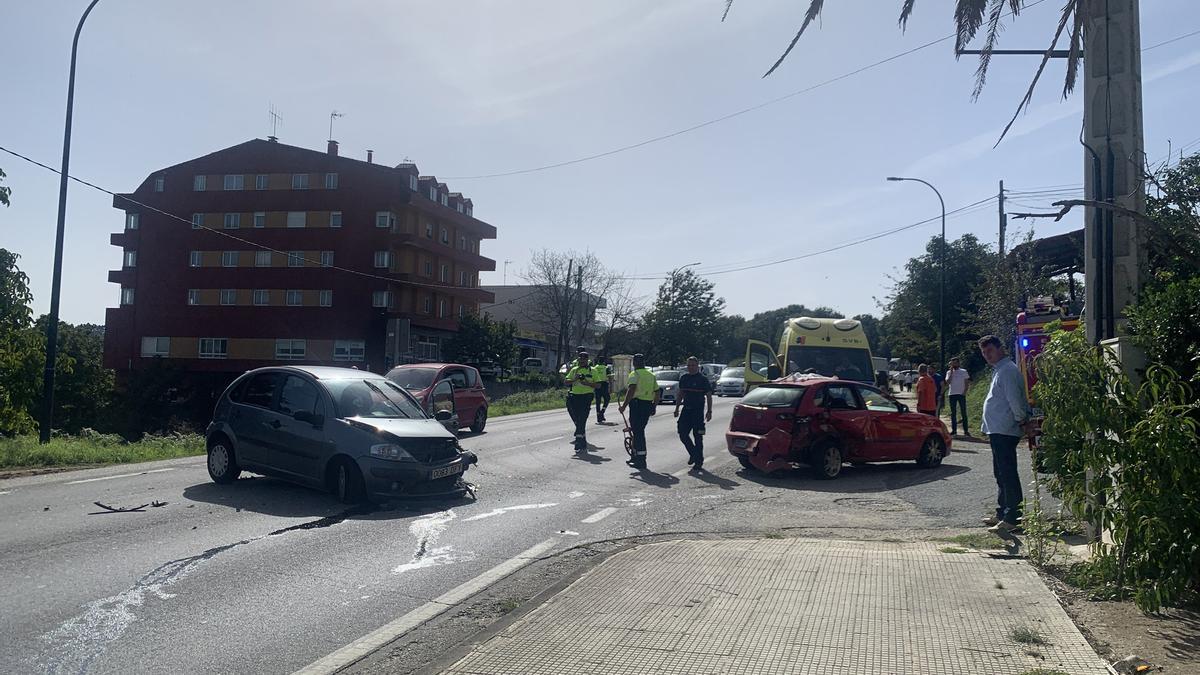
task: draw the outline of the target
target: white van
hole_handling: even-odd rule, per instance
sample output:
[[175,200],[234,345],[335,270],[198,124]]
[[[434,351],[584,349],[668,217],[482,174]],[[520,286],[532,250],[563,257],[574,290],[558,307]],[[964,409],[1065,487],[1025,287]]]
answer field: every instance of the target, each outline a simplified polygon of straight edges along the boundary
[[542,373],[544,369],[543,359],[537,358],[527,358],[522,361],[521,370],[524,373]]

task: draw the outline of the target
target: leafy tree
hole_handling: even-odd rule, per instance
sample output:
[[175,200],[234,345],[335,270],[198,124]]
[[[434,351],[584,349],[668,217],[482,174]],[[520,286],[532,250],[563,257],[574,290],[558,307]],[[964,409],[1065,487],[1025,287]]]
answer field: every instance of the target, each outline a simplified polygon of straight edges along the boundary
[[[0,184],[0,204],[6,206],[10,206],[10,201],[11,189]],[[0,168],[0,183],[6,175],[4,171]]]
[[716,357],[718,361],[728,363],[737,358],[744,358],[745,350],[745,341],[739,337],[739,332],[746,323],[746,319],[740,315],[727,315],[720,318],[718,324],[718,347]]
[[[977,99],[983,89],[992,54],[1004,26],[1003,21],[1007,13],[1016,18],[1028,0],[956,0],[954,18],[956,30],[955,54],[966,48],[986,22],[986,30],[976,74],[976,81],[972,99]],[[1064,99],[1074,90],[1082,57],[1084,20],[1092,4],[1100,0],[1066,0],[1062,8],[1055,32],[1027,91],[1001,135],[1002,139],[1018,116],[1031,102],[1033,93],[1054,49],[1065,32],[1069,43],[1067,66],[1063,92]],[[764,75],[769,76],[783,63],[808,27],[821,15],[826,0],[809,0],[809,5],[799,29],[784,52]],[[899,22],[901,29],[905,29],[917,0],[902,0]],[[726,4],[722,21],[727,16],[733,4],[733,0],[725,0]]]
[[[111,408],[115,382],[113,371],[103,366],[103,349],[104,327],[96,324],[84,324],[76,325],[60,322],[58,334],[59,358],[69,361],[70,368],[60,366],[55,387],[55,428],[76,434],[86,427],[107,433],[117,427],[111,415]],[[48,316],[44,315],[37,320],[36,332],[40,335],[44,334]]]
[[18,255],[0,247],[0,434],[10,435],[30,432],[37,428],[34,417],[30,414],[37,402],[40,390],[40,376],[44,360],[42,339],[31,327],[33,297],[28,285],[29,279],[17,266]]
[[871,314],[860,314],[852,317],[855,320],[859,321],[861,324],[871,349],[873,356],[884,357],[890,357],[890,352],[884,340],[881,330],[881,320]]
[[544,249],[534,253],[524,276],[536,301],[523,305],[532,309],[528,319],[541,326],[541,331],[554,337],[560,361],[567,355],[572,344],[582,344],[597,312],[607,303],[607,299],[615,290],[621,288],[622,277],[606,268],[594,253],[556,252]]
[[459,320],[459,331],[445,342],[443,349],[450,360],[460,362],[494,361],[504,367],[511,367],[519,352],[514,341],[517,326],[510,322],[498,322],[486,315],[468,314]]
[[661,363],[673,365],[692,355],[705,359],[715,356],[720,330],[720,319],[726,302],[715,296],[713,283],[697,275],[690,269],[675,270],[659,288],[656,300],[644,320],[642,327],[649,344],[647,356]]

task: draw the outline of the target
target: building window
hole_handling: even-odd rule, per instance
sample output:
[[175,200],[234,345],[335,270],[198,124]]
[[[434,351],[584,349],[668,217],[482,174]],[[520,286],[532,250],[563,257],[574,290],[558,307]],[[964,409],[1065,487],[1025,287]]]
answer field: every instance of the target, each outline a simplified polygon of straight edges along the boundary
[[303,290],[287,290],[286,295],[286,304],[289,306],[301,306],[303,303]]
[[440,239],[441,243],[448,246],[450,242],[448,230],[445,228],[441,229]]
[[342,227],[342,212],[338,211],[333,211],[335,212],[331,212],[330,217],[329,227],[334,228],[338,228]]
[[189,256],[189,267],[200,267],[202,264],[202,253],[199,251],[190,251]]
[[448,206],[448,196],[444,193],[440,195],[440,203],[444,206]]
[[272,251],[255,251],[255,267],[270,267],[272,262]]
[[390,212],[382,211],[376,213],[376,228],[390,228],[394,223],[394,216]]
[[192,229],[200,229],[203,225],[204,218],[204,214],[200,213],[193,213],[191,219],[192,225]]
[[187,293],[187,304],[191,306],[195,306],[200,304],[199,295],[199,289],[189,289]]
[[265,174],[257,174],[255,180],[255,186],[256,190],[264,190],[268,189],[269,183],[269,176]]
[[458,317],[461,319],[465,317],[466,310],[466,306],[461,303],[458,307]]
[[430,187],[428,193],[429,199],[436,202],[438,198],[437,195],[437,191],[435,187]]
[[424,275],[428,277],[433,277],[433,262],[427,259],[424,263]]
[[223,184],[223,189],[227,191],[239,191],[244,189],[244,175],[238,174],[233,175],[224,175]]
[[123,305],[132,305],[134,302],[134,289],[127,287],[121,287],[120,304]]
[[468,274],[464,271],[460,271],[459,280],[458,286],[468,286]]
[[322,267],[332,267],[334,260],[334,251],[322,251],[320,254],[320,263]]
[[309,188],[309,175],[306,173],[301,173],[299,174],[292,174],[291,186],[293,190],[304,190]]
[[426,237],[433,240],[434,234],[434,224],[431,222],[427,222],[426,227]]
[[223,217],[223,223],[224,229],[240,229],[240,213],[225,213]]
[[449,282],[450,274],[448,265],[442,264],[439,270],[439,281],[444,282]]
[[326,173],[324,178],[325,184],[325,189],[338,189],[338,173]]
[[164,357],[169,355],[170,347],[170,337],[142,337],[141,355],[144,357]]
[[424,300],[424,313],[431,314],[433,310],[433,300],[432,296],[426,296]]
[[332,290],[320,290],[319,295],[319,306],[324,307],[330,307],[332,304]]
[[372,306],[376,308],[391,308],[391,291],[374,291],[372,294]]
[[132,268],[136,267],[137,255],[137,250],[124,250],[123,267],[126,268]]
[[199,358],[206,359],[223,359],[227,357],[228,353],[228,339],[224,338],[201,338],[199,341]]
[[239,251],[224,251],[222,254],[222,267],[237,267],[239,259]]
[[270,304],[270,291],[263,289],[257,289],[253,291],[253,305],[264,306]]
[[154,192],[160,193],[164,191],[165,183],[165,179],[162,175],[155,178],[154,185]]
[[411,174],[409,178],[409,185],[411,190],[415,192],[418,191],[418,178],[416,174]]
[[306,212],[287,212],[287,221],[286,226],[289,228],[306,228]]
[[333,359],[335,361],[355,361],[360,362],[364,360],[365,356],[365,340],[335,340]]
[[139,229],[139,213],[126,213],[126,230],[135,230]]
[[266,224],[266,212],[255,212],[253,215],[253,228],[265,228]]
[[472,216],[473,212],[473,209],[471,205],[467,205],[465,208],[465,215],[470,216]]
[[194,191],[205,191],[207,182],[207,175],[195,175],[194,180],[193,187]]
[[459,235],[459,250],[467,250],[467,240],[465,236]]
[[444,318],[446,315],[446,299],[439,299],[438,304],[438,318]]
[[288,267],[303,267],[305,262],[304,257],[304,251],[290,251],[288,254]]
[[236,289],[222,289],[220,292],[220,305],[233,305],[237,304],[237,293]]
[[374,254],[374,267],[381,269],[390,267],[390,251],[376,251]]
[[305,358],[306,348],[306,341],[303,339],[276,339],[275,356],[277,360],[299,360]]
[[464,212],[464,208],[462,203],[461,202],[457,202],[456,204],[456,208],[459,213],[463,213]]

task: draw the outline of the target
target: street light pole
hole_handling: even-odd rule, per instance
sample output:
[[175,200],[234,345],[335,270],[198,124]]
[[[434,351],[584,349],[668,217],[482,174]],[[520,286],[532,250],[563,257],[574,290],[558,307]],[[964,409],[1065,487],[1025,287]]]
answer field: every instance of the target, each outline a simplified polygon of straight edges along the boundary
[[43,413],[39,436],[42,444],[49,443],[52,429],[55,374],[63,250],[64,246],[65,218],[73,109],[73,102],[78,42],[84,22],[99,0],[92,0],[79,20],[72,43],[66,110],[62,160],[61,164],[56,239],[52,280],[50,308],[46,332],[46,355],[43,384]]
[[887,181],[910,181],[922,183],[934,191],[938,198],[941,208],[941,233],[939,251],[939,271],[940,275],[939,288],[939,368],[945,368],[945,310],[944,300],[946,264],[945,260],[946,248],[945,223],[946,213],[944,201],[941,194],[933,185],[926,181],[918,178],[888,176]]

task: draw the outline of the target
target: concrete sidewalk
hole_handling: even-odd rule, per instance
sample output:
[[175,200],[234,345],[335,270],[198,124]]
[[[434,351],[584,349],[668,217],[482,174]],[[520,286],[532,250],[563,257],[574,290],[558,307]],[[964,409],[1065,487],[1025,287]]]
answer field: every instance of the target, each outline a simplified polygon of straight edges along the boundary
[[[443,672],[456,674],[685,673],[807,673],[1020,674],[1038,667],[1081,675],[1108,671],[1032,568],[1022,560],[991,557],[980,552],[943,553],[939,544],[790,539],[669,541],[635,547],[610,557],[537,608],[471,648],[470,653]],[[1035,630],[1045,644],[1020,643],[1011,636],[1018,629]]]

